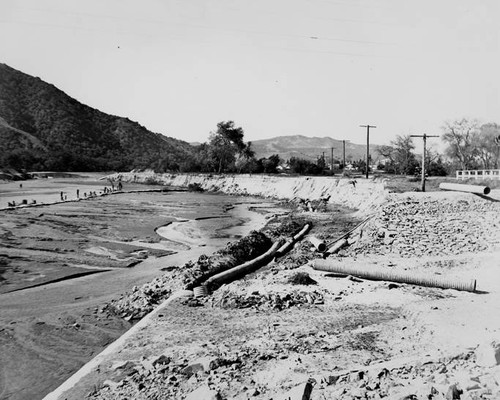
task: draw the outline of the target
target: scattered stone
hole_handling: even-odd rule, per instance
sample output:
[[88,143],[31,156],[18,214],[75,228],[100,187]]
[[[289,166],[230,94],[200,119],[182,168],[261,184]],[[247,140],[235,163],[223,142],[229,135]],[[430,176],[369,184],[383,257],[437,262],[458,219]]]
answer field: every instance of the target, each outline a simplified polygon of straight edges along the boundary
[[449,387],[449,388],[446,395],[446,400],[460,400],[463,390],[459,389],[457,385],[455,384],[454,384]]
[[476,364],[483,367],[492,367],[500,364],[500,343],[494,342],[483,343],[479,345],[476,351]]
[[313,386],[311,382],[308,382],[301,384],[289,390],[285,395],[278,398],[280,400],[309,400],[313,389]]
[[308,304],[313,304],[317,305],[324,304],[324,298],[322,293],[318,291],[292,291],[288,293],[271,293],[263,294],[255,293],[248,295],[243,295],[238,293],[234,293],[230,291],[216,291],[208,301],[212,307],[217,307],[229,309],[232,308],[248,308],[252,307],[261,310],[274,310],[279,311],[293,307]]
[[193,363],[183,368],[181,371],[182,374],[187,376],[190,377],[194,374],[198,372],[203,372],[204,370],[204,366],[200,363]]
[[385,204],[379,214],[363,227],[363,233],[357,242],[344,251],[344,254],[350,256],[375,254],[388,255],[392,254],[407,258],[414,257],[440,255],[457,255],[470,252],[480,252],[495,244],[499,235],[500,217],[497,204],[476,200],[461,202],[451,199],[413,199],[403,200],[399,198]]
[[295,285],[317,285],[317,281],[316,281],[310,277],[308,273],[302,272],[298,272],[294,274],[288,279],[288,283]]
[[212,389],[208,386],[207,385],[203,385],[186,396],[185,400],[222,400],[222,397],[219,392]]
[[500,388],[500,366],[496,366],[492,371],[492,377],[497,386],[499,386]]
[[152,365],[156,367],[158,365],[165,365],[170,363],[171,362],[171,358],[165,355],[160,355],[160,356],[153,358],[151,362],[152,362]]

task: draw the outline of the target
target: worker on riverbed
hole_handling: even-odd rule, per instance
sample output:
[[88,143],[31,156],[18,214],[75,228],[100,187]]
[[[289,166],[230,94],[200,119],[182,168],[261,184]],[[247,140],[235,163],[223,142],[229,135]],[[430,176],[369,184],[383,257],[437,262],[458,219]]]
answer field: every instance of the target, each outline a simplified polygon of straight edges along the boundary
[[79,198],[79,188],[78,190],[77,188],[76,193],[77,198]]

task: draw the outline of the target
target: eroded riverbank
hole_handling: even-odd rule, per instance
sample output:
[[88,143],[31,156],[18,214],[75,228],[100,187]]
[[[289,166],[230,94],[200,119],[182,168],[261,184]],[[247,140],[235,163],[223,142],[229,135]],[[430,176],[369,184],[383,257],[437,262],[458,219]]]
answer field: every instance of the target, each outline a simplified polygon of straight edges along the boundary
[[[78,399],[86,396],[98,400],[120,399],[183,398],[191,400],[202,398],[239,399],[303,398],[318,400],[327,398],[350,399],[404,398],[409,399],[473,399],[496,398],[500,395],[498,368],[499,319],[496,311],[500,297],[498,268],[499,192],[486,199],[462,193],[406,193],[390,196],[384,204],[373,209],[373,217],[349,238],[350,246],[327,258],[329,262],[435,276],[477,278],[479,291],[467,292],[393,282],[373,281],[313,270],[309,261],[322,257],[307,240],[297,244],[291,253],[242,279],[228,284],[204,298],[168,301],[147,317],[148,321],[130,336],[121,338],[119,345],[91,366],[79,378],[50,398]],[[314,227],[310,234],[329,242],[342,235],[335,227],[337,215],[330,210],[315,212],[300,207],[297,217],[313,219]]]
[[[164,193],[126,193],[95,198],[77,202],[66,202],[43,207],[31,207],[5,211],[2,216],[0,257],[4,260],[0,319],[0,398],[19,399],[41,398],[104,347],[113,341],[132,325],[128,322],[102,311],[102,305],[137,285],[147,282],[162,273],[162,269],[171,265],[180,265],[203,254],[210,253],[254,229],[263,226],[266,212],[258,213],[250,210],[251,206],[262,207],[264,202],[249,197],[241,198],[209,194],[168,192]],[[155,234],[155,229],[183,219],[190,228],[184,235],[195,234],[196,241],[187,242],[173,232],[167,238]],[[53,282],[86,271],[103,271],[93,275]],[[273,202],[265,202],[271,207]]]

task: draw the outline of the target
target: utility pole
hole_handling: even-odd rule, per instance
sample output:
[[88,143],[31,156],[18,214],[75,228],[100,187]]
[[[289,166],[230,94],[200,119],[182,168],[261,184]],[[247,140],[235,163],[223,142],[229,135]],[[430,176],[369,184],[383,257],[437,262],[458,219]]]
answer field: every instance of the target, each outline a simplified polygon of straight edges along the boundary
[[426,141],[428,137],[440,137],[436,135],[428,135],[424,133],[423,135],[410,135],[410,137],[422,137],[423,139],[423,153],[422,157],[421,186],[422,192],[425,192],[425,183],[426,179],[425,176],[426,172],[425,169],[426,149]]
[[344,140],[342,140],[343,144],[343,170],[345,171],[346,164],[346,160],[345,143],[346,141]]
[[333,164],[333,151],[334,149],[335,148],[331,147],[331,172],[333,176],[334,167]]
[[368,179],[369,169],[369,132],[370,128],[376,128],[376,126],[368,125],[360,125],[360,127],[366,127],[367,129],[367,145],[366,164],[366,179]]

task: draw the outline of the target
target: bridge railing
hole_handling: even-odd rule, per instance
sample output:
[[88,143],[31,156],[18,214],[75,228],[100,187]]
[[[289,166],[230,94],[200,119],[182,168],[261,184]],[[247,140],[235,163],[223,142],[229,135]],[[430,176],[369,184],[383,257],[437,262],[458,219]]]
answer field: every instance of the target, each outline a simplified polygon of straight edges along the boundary
[[456,179],[460,180],[471,179],[500,179],[500,169],[487,169],[483,170],[456,170]]

